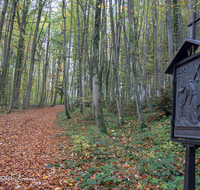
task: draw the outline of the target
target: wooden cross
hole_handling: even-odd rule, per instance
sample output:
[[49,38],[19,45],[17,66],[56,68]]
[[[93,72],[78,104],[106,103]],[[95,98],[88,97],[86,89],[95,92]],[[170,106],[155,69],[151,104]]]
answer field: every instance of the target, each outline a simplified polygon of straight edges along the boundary
[[197,13],[195,12],[193,12],[193,21],[187,25],[189,26],[187,27],[193,26],[192,33],[192,38],[195,39],[196,37],[196,22],[200,20],[200,17],[196,18],[197,17]]

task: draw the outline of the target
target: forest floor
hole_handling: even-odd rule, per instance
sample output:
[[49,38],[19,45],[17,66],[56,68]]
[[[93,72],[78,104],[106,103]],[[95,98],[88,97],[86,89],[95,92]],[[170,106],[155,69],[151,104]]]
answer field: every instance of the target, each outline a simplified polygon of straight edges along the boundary
[[[56,106],[54,107],[46,107],[42,109],[30,109],[32,110],[14,112],[8,115],[4,115],[0,116],[0,190],[21,189],[51,189],[55,190],[74,189],[92,189],[99,190],[104,189],[109,190],[143,189],[147,190],[162,189],[183,189],[184,165],[185,150],[180,143],[175,143],[170,140],[170,117],[163,117],[157,120],[152,120],[156,117],[156,113],[148,112],[145,115],[145,119],[149,121],[147,128],[143,128],[139,125],[137,117],[130,114],[126,114],[124,127],[119,128],[117,124],[118,118],[116,114],[107,110],[104,111],[105,122],[108,130],[108,135],[99,133],[95,121],[90,118],[90,112],[89,108],[84,110],[84,114],[80,114],[78,109],[71,113],[71,119],[68,120],[64,111],[64,106]],[[200,168],[198,164],[200,161],[200,155],[198,150],[196,158],[196,172],[197,190],[200,186]]]
[[62,168],[59,168],[59,170],[55,170],[54,168],[48,169],[48,165],[60,161],[58,156],[57,158],[58,148],[58,144],[62,138],[53,136],[61,130],[55,128],[54,122],[59,112],[64,110],[64,106],[56,106],[54,107],[46,107],[42,109],[33,109],[25,111],[20,111],[12,113],[8,115],[0,116],[0,189],[4,190],[19,189],[55,189],[55,188],[62,176],[66,176],[68,172]]

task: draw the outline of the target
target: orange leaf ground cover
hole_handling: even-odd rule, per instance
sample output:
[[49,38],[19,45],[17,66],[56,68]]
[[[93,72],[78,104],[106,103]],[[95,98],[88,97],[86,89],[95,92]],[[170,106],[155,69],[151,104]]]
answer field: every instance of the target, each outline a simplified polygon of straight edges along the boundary
[[66,186],[66,182],[70,171],[60,167],[57,170],[53,167],[48,168],[48,165],[59,161],[58,150],[58,144],[63,141],[62,136],[56,136],[60,129],[55,128],[54,122],[59,112],[64,110],[64,106],[57,106],[53,107],[46,107],[42,109],[34,109],[12,113],[8,115],[0,116],[0,190],[21,189],[55,189],[57,190],[62,189]]

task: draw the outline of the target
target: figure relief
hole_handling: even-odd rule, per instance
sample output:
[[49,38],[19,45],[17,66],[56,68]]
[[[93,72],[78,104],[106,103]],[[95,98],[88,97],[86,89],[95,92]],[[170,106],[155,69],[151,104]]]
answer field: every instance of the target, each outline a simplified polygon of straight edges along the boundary
[[[180,84],[177,91],[177,104],[176,123],[178,125],[196,125],[200,124],[199,122],[198,109],[199,103],[197,92],[197,88],[199,81],[200,77],[199,70],[199,65],[198,67],[195,63],[196,67],[196,71],[194,77],[190,77],[191,76],[191,72],[187,73],[187,69],[184,68],[184,67],[180,69],[179,75],[178,78],[179,80],[187,78],[186,82],[180,81]],[[180,76],[181,74],[181,78]]]

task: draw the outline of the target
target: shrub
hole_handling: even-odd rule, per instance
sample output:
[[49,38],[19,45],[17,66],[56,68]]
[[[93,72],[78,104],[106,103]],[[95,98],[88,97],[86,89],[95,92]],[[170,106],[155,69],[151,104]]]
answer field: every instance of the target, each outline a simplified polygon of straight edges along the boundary
[[164,111],[166,117],[167,116],[168,116],[172,114],[172,86],[168,86],[165,88],[160,88],[160,96],[158,97],[159,96],[154,96],[152,100],[152,103],[154,110],[160,110]]

